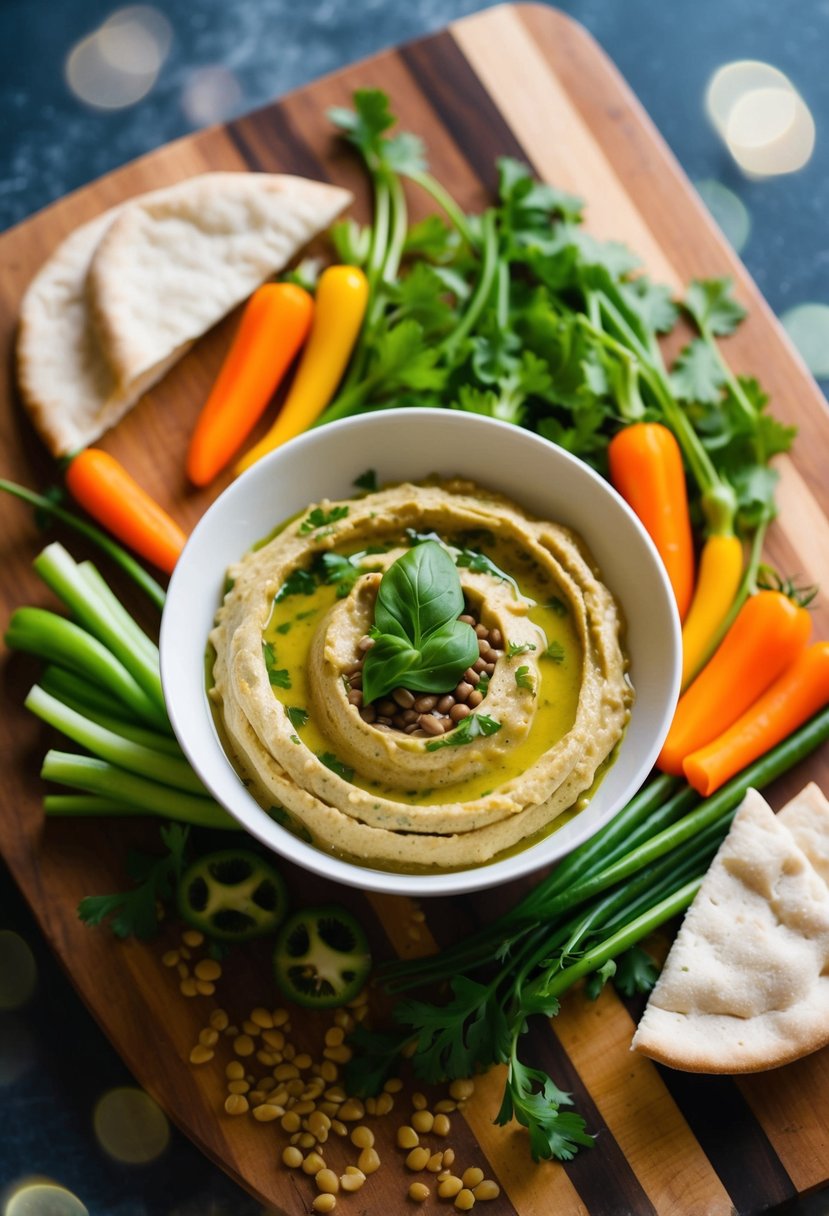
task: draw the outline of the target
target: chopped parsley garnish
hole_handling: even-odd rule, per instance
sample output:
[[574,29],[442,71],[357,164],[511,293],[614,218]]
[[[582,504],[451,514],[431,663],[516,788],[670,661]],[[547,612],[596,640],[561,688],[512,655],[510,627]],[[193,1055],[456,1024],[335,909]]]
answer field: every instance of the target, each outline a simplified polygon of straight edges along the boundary
[[354,770],[343,763],[332,753],[326,752],[318,755],[320,762],[337,775],[347,782],[351,782],[354,775]]
[[479,692],[485,697],[488,691],[490,680],[489,674],[485,673],[481,673],[480,679],[476,687]]
[[483,714],[473,713],[461,720],[460,724],[442,738],[436,739],[426,744],[426,751],[433,751],[445,747],[460,746],[470,743],[476,738],[492,735],[501,729],[501,723]]
[[296,706],[286,706],[285,711],[288,718],[295,730],[301,729],[307,722],[309,718],[309,714],[306,709]]
[[477,573],[486,573],[502,582],[509,582],[517,592],[517,585],[515,581],[495,564],[486,554],[463,548],[456,558],[456,566],[466,568]]
[[270,643],[263,642],[262,649],[269,681],[272,686],[281,688],[286,690],[291,688],[291,680],[287,669],[278,669],[276,665],[278,661],[274,649]]
[[189,829],[176,824],[161,828],[161,837],[167,852],[161,857],[130,851],[127,855],[126,869],[130,877],[137,885],[125,892],[108,895],[90,896],[81,900],[77,908],[79,919],[90,925],[97,925],[109,918],[112,933],[121,938],[133,935],[141,939],[151,938],[158,930],[158,906],[173,897],[182,870]]
[[552,641],[546,648],[543,653],[543,657],[550,659],[555,663],[560,664],[565,660],[565,650],[561,643],[557,641]]
[[298,531],[300,535],[306,535],[318,529],[323,528],[346,517],[350,511],[347,505],[333,507],[328,511],[316,506],[301,523]]
[[378,488],[377,475],[375,469],[368,469],[362,474],[354,479],[353,484],[354,486],[367,492],[376,492]]
[[275,604],[292,595],[302,595],[309,596],[313,594],[317,586],[317,581],[309,570],[302,569],[296,569],[287,578],[274,597]]
[[515,683],[518,688],[535,693],[535,682],[528,666],[522,665],[515,671]]
[[319,556],[323,582],[327,584],[335,584],[337,598],[343,598],[347,596],[364,570],[351,559],[340,554],[332,552],[327,552]]
[[529,643],[515,643],[509,642],[507,647],[506,658],[513,658],[536,650],[536,645]]
[[284,635],[288,633],[292,627],[292,622],[284,622],[276,627],[276,632],[282,635]]

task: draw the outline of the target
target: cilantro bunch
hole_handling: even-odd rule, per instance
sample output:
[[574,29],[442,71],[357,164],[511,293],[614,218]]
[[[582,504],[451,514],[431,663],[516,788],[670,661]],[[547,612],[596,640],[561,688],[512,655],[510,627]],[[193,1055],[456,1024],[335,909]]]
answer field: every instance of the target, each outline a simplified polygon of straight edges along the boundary
[[[372,289],[367,318],[344,384],[319,423],[369,410],[405,406],[445,407],[483,414],[536,431],[606,473],[606,444],[620,427],[639,421],[661,421],[674,430],[691,477],[692,508],[703,533],[749,536],[763,531],[774,514],[775,474],[768,462],[789,448],[794,432],[767,413],[767,397],[753,378],[734,375],[721,353],[720,340],[733,332],[745,315],[726,278],[692,282],[681,302],[641,273],[638,258],[620,243],[597,241],[582,228],[583,202],[534,179],[528,167],[511,158],[499,159],[497,199],[482,215],[467,215],[428,171],[422,142],[410,133],[391,134],[396,122],[384,92],[364,89],[354,94],[354,109],[336,108],[329,117],[361,156],[373,183],[374,221],[364,228],[346,220],[332,232],[339,257],[364,267]],[[426,189],[442,212],[409,227],[403,179]],[[682,319],[697,331],[671,366],[666,364],[659,342]]]

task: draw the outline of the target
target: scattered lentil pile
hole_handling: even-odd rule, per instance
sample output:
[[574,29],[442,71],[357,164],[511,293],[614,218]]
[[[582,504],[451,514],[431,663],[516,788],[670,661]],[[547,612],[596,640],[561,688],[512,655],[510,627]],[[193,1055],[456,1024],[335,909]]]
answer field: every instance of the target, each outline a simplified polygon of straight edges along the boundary
[[354,664],[343,673],[349,687],[348,702],[358,710],[362,720],[380,730],[400,731],[418,738],[437,737],[449,731],[480,706],[485,697],[488,678],[493,674],[497,660],[503,653],[503,640],[500,630],[486,627],[469,610],[457,619],[473,627],[478,638],[479,658],[465,673],[454,689],[442,695],[421,693],[402,687],[393,689],[388,697],[379,698],[369,705],[363,705],[362,672],[365,652],[373,646],[373,639],[367,634],[358,643],[359,652]]
[[[368,1120],[388,1118],[403,1095],[403,1079],[389,1078],[379,1095],[362,1100],[348,1095],[340,1080],[340,1069],[353,1055],[345,1037],[370,1013],[366,988],[345,1006],[331,1012],[331,1023],[325,1031],[319,1060],[291,1042],[291,1015],[287,1008],[254,1007],[237,1025],[223,1008],[213,1007],[188,1056],[193,1066],[205,1066],[229,1049],[233,1056],[224,1066],[227,1092],[223,1109],[227,1116],[250,1116],[259,1122],[277,1124],[285,1140],[278,1158],[284,1167],[310,1176],[318,1192],[310,1202],[313,1213],[332,1213],[340,1198],[360,1190],[368,1177],[383,1165]],[[408,1171],[432,1176],[429,1180],[412,1180],[405,1193],[412,1203],[423,1203],[433,1194],[459,1211],[470,1211],[477,1201],[496,1199],[500,1193],[499,1185],[474,1164],[454,1173],[456,1151],[447,1142],[452,1132],[450,1114],[462,1111],[475,1090],[473,1080],[455,1080],[445,1096],[430,1103],[425,1094],[413,1092],[408,1120],[399,1124],[394,1138]],[[177,972],[180,993],[187,998],[214,996],[222,974],[222,964],[210,957],[195,957],[210,945],[198,930],[184,930],[179,947],[164,952],[161,963]],[[328,1143],[341,1145],[330,1155],[342,1161],[343,1150],[354,1155],[355,1161],[335,1169],[325,1156]]]

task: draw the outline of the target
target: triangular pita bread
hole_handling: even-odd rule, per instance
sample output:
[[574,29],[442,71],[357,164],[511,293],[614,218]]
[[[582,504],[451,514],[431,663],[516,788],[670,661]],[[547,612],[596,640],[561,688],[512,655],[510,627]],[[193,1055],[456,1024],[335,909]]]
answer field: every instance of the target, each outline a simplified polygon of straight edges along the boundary
[[692,1072],[735,1073],[765,1070],[809,1054],[829,1042],[829,889],[824,876],[829,868],[829,805],[815,787],[808,787],[776,817],[759,793],[750,790],[683,921],[633,1039],[632,1048],[672,1067]]
[[[23,401],[40,435],[55,456],[64,456],[95,441],[121,418],[147,389],[157,382],[196,339],[270,275],[277,272],[316,233],[323,230],[352,197],[346,190],[282,175],[216,173],[196,177],[113,208],[72,232],[57,248],[32,281],[22,301],[17,346],[18,380]],[[113,254],[127,265],[140,261],[146,276],[150,265],[148,246],[154,240],[144,218],[156,208],[170,207],[178,216],[174,226],[180,234],[196,221],[199,209],[206,206],[215,223],[224,196],[225,232],[217,234],[213,246],[205,233],[198,242],[199,265],[189,266],[175,250],[154,283],[146,277],[142,290],[143,323],[122,316],[119,334],[128,343],[133,327],[145,350],[152,348],[153,360],[127,377],[117,370],[91,319],[89,303],[90,273],[105,235],[135,208],[140,214],[141,241],[130,250],[124,228]],[[186,326],[177,314],[181,301],[174,284],[186,295],[195,281],[203,289],[206,272],[215,281],[197,313],[191,309]],[[172,235],[170,226],[156,236],[154,255],[156,268]],[[234,242],[230,231],[234,222],[259,224]],[[225,266],[223,257],[238,258],[244,265]],[[255,257],[250,251],[251,243],[258,245]],[[187,246],[196,257],[193,240]]]
[[331,223],[353,197],[338,187],[293,176],[244,173],[214,173],[191,179],[123,209],[103,235],[90,268],[88,283],[90,304],[102,344],[119,384],[130,384],[163,361],[174,350],[183,349],[223,317],[272,274],[283,268],[299,248]]

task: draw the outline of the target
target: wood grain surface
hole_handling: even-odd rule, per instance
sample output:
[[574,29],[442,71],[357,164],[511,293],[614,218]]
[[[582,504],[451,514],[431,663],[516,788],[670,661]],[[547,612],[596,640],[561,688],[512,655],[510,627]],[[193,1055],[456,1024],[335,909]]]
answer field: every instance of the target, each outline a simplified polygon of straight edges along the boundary
[[[731,273],[751,317],[727,346],[734,369],[757,375],[771,394],[776,414],[801,428],[792,457],[779,460],[781,516],[767,538],[770,561],[810,583],[829,570],[829,484],[824,474],[829,435],[825,402],[745,271],[710,219],[643,111],[607,59],[580,26],[545,6],[523,5],[490,9],[429,38],[354,66],[251,115],[169,145],[59,202],[0,238],[0,324],[6,371],[0,414],[0,472],[39,489],[54,483],[57,471],[26,421],[14,391],[11,353],[19,298],[38,264],[75,225],[128,196],[210,169],[292,171],[350,186],[357,196],[355,214],[368,217],[366,182],[358,165],[333,137],[324,113],[329,105],[348,103],[354,87],[382,86],[403,126],[425,138],[433,170],[468,210],[484,207],[495,185],[494,157],[505,153],[528,160],[542,177],[587,199],[587,226],[599,236],[626,241],[642,255],[650,273],[677,289],[693,276]],[[642,1006],[606,990],[596,1003],[572,992],[552,1026],[537,1019],[530,1033],[531,1051],[573,1097],[598,1142],[569,1164],[531,1165],[523,1132],[492,1125],[503,1081],[498,1069],[481,1079],[464,1113],[452,1116],[456,1167],[478,1164],[503,1187],[486,1211],[524,1216],[723,1215],[767,1211],[829,1181],[829,1051],[765,1075],[732,1079],[676,1074],[629,1053],[630,1036]],[[224,1070],[188,1064],[189,1050],[218,1000],[238,1023],[253,1005],[274,1003],[265,951],[232,961],[216,997],[182,998],[174,971],[160,966],[161,951],[178,940],[172,924],[157,944],[122,943],[79,924],[74,911],[80,896],[123,887],[125,849],[157,840],[157,826],[136,822],[113,829],[101,822],[43,823],[37,774],[47,735],[20,705],[35,673],[25,657],[3,656],[3,694],[0,847],[46,936],[95,1016],[139,1081],[203,1150],[272,1210],[293,1215],[310,1210],[313,1181],[279,1165],[286,1134],[278,1126],[223,1114]],[[188,527],[222,486],[195,493],[184,481],[183,456],[190,430],[228,344],[234,317],[204,338],[103,442]],[[425,903],[426,924],[419,924],[408,901],[336,891],[368,923],[378,955],[419,952],[470,929],[516,899],[517,887]],[[3,623],[19,604],[50,602],[30,567],[43,539],[25,507],[0,501]],[[357,1213],[406,1211],[409,1176],[392,1139],[411,1109],[405,1092],[388,1118],[373,1121],[383,1166],[355,1197],[341,1197],[338,1210]],[[809,777],[829,788],[829,756],[823,751],[769,792],[777,807]],[[332,884],[293,870],[288,882],[297,898],[331,897]],[[323,1023],[304,1015],[291,1034],[318,1054]],[[355,1160],[358,1152],[341,1139],[328,1152],[336,1168]],[[829,636],[826,595],[814,609],[816,636]],[[415,219],[427,213],[429,201],[412,190],[409,200]]]

